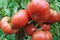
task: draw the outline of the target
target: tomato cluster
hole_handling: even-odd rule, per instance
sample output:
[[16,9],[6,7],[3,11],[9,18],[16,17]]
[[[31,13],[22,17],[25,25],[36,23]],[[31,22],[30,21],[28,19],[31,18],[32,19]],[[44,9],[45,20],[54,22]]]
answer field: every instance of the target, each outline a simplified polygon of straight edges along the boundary
[[[58,15],[58,12],[56,10],[50,9],[49,4],[46,0],[33,0],[28,4],[27,9],[24,9],[20,10],[11,17],[13,18],[7,17],[7,16],[2,18],[0,22],[0,26],[3,32],[7,34],[14,34],[19,31],[19,29],[25,28],[24,29],[25,33],[28,35],[32,36],[32,40],[52,40],[52,35],[49,31],[50,29],[50,25],[51,23],[55,23],[59,21],[60,21],[60,17],[59,19],[60,15],[59,13]],[[28,24],[28,22],[31,22],[28,20],[34,20],[32,22]],[[37,22],[39,25],[36,26]],[[41,30],[37,30],[40,28],[41,28]]]

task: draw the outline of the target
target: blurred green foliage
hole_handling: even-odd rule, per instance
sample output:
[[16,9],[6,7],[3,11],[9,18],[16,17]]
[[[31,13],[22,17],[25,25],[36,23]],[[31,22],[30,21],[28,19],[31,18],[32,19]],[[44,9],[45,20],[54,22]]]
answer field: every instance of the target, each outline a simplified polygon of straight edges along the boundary
[[[31,0],[0,0],[0,19],[5,16],[7,16],[12,17],[18,10],[22,8],[26,9],[27,5]],[[51,30],[50,30],[53,36],[53,40],[60,40],[59,36],[60,38],[60,23],[58,22],[56,23],[51,25]],[[58,11],[60,14],[60,0],[46,0],[49,2],[50,6],[50,8],[51,8]],[[11,35],[7,35],[4,39],[5,40],[15,40],[15,34]],[[4,36],[4,34],[0,28],[0,38],[3,34]],[[31,38],[32,37],[28,36],[27,40],[30,40]],[[13,38],[12,39],[12,37],[13,37]]]

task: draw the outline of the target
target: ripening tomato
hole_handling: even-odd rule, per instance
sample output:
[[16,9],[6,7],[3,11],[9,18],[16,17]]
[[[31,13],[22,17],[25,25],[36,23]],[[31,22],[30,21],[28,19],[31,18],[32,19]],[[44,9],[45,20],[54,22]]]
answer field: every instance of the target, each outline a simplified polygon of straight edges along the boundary
[[45,21],[48,23],[54,23],[58,21],[59,21],[59,15],[57,11],[55,10],[50,9],[51,13],[51,16]]
[[40,23],[45,22],[45,20],[49,18],[50,14],[50,10],[49,3],[45,0],[32,0],[28,5],[27,10],[30,17],[35,21]]
[[13,28],[19,28],[17,29],[22,28],[28,23],[29,19],[28,14],[26,10],[20,10],[14,15],[13,15],[12,19],[11,23],[12,21]]
[[50,24],[42,24],[39,26],[43,29],[41,30],[48,31],[50,30]]
[[52,40],[52,34],[48,31],[40,31],[42,30],[38,31],[34,33],[33,32],[32,40]]
[[34,24],[30,24],[25,27],[25,31],[27,35],[32,35],[37,29],[38,28],[34,27]]
[[19,29],[13,29],[11,23],[7,21],[11,20],[10,19],[10,17],[3,17],[1,21],[1,27],[3,32],[7,34],[13,34],[17,32],[18,32]]

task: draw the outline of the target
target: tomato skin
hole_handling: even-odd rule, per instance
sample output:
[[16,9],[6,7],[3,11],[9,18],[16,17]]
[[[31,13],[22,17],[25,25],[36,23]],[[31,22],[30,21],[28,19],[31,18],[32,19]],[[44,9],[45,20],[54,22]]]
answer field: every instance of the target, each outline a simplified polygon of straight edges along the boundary
[[34,33],[33,32],[32,40],[52,40],[52,34],[48,31],[40,31],[42,30],[38,31]]
[[30,24],[25,27],[25,31],[27,35],[32,35],[37,29],[38,28],[34,27],[34,24]]
[[57,11],[55,10],[50,9],[51,13],[51,16],[45,21],[48,23],[54,23],[59,21],[59,15]]
[[[52,35],[49,31],[45,31],[47,38],[47,40],[52,40]],[[48,38],[48,36],[49,36],[49,37]]]
[[16,29],[22,28],[28,23],[29,19],[28,14],[26,10],[20,10],[14,15],[13,15],[12,19],[11,23],[12,21],[13,28],[18,28]]
[[39,26],[43,29],[41,30],[48,31],[50,30],[50,24],[42,24]]
[[49,18],[50,14],[50,8],[48,2],[44,0],[32,0],[28,5],[27,10],[29,14],[30,17],[35,21],[41,23],[45,21],[45,20]]
[[3,17],[1,21],[1,27],[4,33],[9,34],[13,34],[19,31],[17,30],[19,29],[13,29],[11,25],[12,24],[7,21],[10,20],[10,17]]

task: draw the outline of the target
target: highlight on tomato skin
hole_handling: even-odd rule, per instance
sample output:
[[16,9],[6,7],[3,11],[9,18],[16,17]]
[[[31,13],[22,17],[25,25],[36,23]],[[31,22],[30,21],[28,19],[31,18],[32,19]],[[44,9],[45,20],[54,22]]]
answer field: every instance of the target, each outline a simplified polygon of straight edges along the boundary
[[4,17],[1,19],[1,27],[2,31],[6,34],[14,34],[20,30],[18,29],[13,29],[11,23],[7,21],[11,20],[10,19],[10,17],[6,17],[8,16]]
[[44,31],[41,30],[34,32],[32,36],[32,40],[52,40],[52,34],[48,31]]
[[45,0],[33,0],[28,4],[27,9],[28,13],[31,18],[35,21],[39,23],[45,22],[50,16],[51,14],[50,15],[50,10],[49,3]]
[[17,28],[18,29],[22,28],[28,23],[29,19],[28,12],[27,11],[22,9],[23,10],[19,10],[16,14],[14,14],[11,20],[11,22],[13,26],[13,28]]
[[26,25],[25,30],[25,32],[26,34],[31,36],[37,29],[34,25],[35,24],[28,24],[30,25]]

